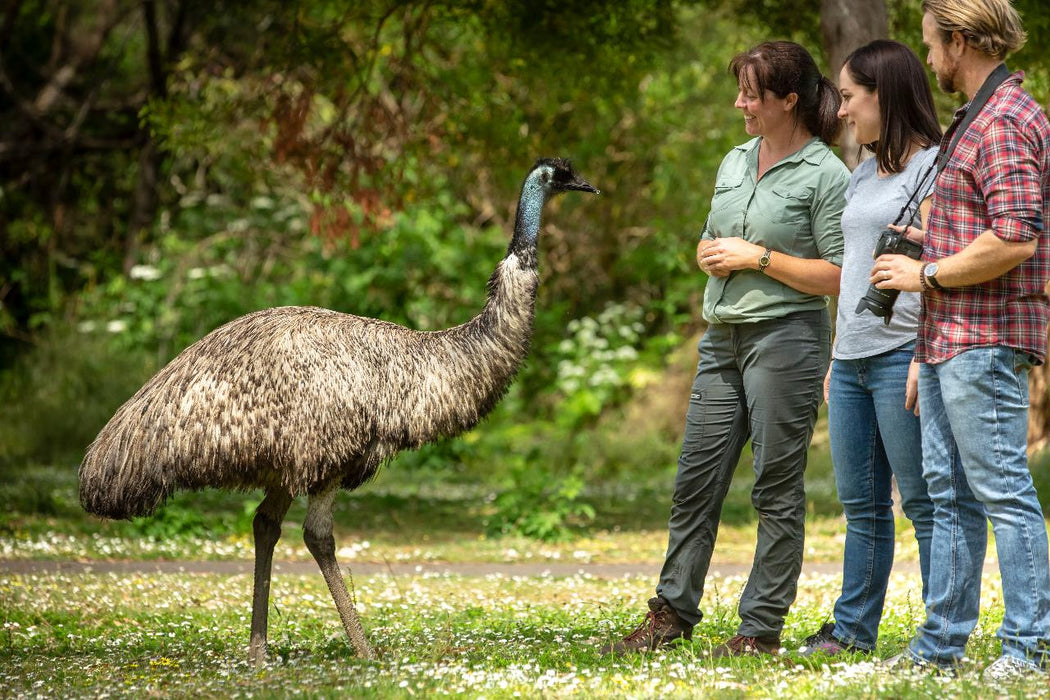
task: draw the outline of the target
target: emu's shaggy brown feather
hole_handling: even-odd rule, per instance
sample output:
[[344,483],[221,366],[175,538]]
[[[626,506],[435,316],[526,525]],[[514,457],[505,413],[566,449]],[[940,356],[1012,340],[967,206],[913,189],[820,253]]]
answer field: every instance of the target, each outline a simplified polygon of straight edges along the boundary
[[121,407],[89,448],[80,471],[80,498],[87,511],[112,519],[148,515],[175,490],[214,487],[243,490],[280,487],[294,496],[317,492],[337,478],[343,488],[353,489],[374,475],[379,465],[402,449],[415,448],[439,437],[456,435],[475,426],[501,398],[528,351],[538,275],[512,255],[502,261],[490,281],[489,299],[482,313],[461,326],[437,332],[418,332],[387,322],[311,307],[279,307],[249,314],[220,327],[182,352]]

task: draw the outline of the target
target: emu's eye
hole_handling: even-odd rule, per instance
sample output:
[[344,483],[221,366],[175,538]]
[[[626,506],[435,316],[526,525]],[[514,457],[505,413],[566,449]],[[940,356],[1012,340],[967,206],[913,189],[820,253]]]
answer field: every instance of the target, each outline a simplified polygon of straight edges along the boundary
[[550,179],[550,175],[549,172],[545,171],[541,174],[541,183],[545,185],[549,183]]

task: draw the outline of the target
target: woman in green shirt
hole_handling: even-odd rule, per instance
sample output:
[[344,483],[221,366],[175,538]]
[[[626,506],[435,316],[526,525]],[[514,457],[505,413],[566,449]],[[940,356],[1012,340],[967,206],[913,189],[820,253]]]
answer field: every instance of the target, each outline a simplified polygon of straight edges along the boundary
[[838,92],[802,46],[789,42],[767,42],[735,57],[729,66],[740,87],[735,107],[743,113],[746,131],[755,138],[729,152],[718,169],[709,216],[696,251],[699,267],[709,276],[702,310],[709,326],[698,346],[699,362],[691,393],[675,486],[666,559],[645,620],[634,632],[602,649],[604,653],[647,651],[691,635],[702,615],[698,607],[715,542],[722,505],[745,443],[752,441],[755,481],[751,500],[758,513],[758,536],[754,564],[739,604],[741,623],[735,636],[712,649],[713,657],[779,652],[783,621],[794,598],[803,555],[805,501],[803,474],[829,360],[831,336],[827,297],[838,293],[843,242],[840,224],[850,172],[829,149],[840,129]]

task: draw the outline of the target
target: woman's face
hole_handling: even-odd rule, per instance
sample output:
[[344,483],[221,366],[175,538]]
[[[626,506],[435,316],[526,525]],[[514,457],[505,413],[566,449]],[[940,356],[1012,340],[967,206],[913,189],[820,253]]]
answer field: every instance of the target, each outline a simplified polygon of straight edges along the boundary
[[839,118],[845,120],[847,126],[852,132],[855,141],[859,144],[871,144],[879,139],[881,124],[877,92],[870,91],[865,87],[854,82],[846,66],[840,72],[839,84],[842,101],[838,114]]
[[741,75],[738,94],[734,107],[742,111],[745,121],[745,127],[748,134],[754,136],[767,136],[792,123],[792,111],[796,98],[793,93],[784,98],[780,98],[767,89],[764,96],[758,94],[754,87],[753,72],[746,70]]

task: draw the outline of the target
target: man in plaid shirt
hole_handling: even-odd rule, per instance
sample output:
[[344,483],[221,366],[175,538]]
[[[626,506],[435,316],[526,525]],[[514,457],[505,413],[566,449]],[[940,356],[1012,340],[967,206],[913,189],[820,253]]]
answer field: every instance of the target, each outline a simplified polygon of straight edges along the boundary
[[1003,586],[1004,616],[999,632],[1003,655],[983,672],[989,683],[1031,674],[1045,674],[1050,667],[1050,565],[1046,525],[1027,464],[1028,369],[1046,360],[1049,305],[1044,289],[1050,275],[1050,238],[1044,228],[1050,217],[1050,124],[1037,102],[1021,88],[1023,73],[1008,74],[1001,60],[1026,41],[1019,17],[1008,0],[925,0],[922,32],[929,62],[943,90],[965,92],[972,103],[983,85],[997,86],[948,152],[967,108],[960,110],[941,147],[948,156],[936,180],[920,263],[898,254],[878,257],[870,280],[880,288],[924,292],[915,361],[920,362],[919,387],[923,441],[923,470],[935,508],[926,620],[895,664],[953,671],[963,657],[965,645],[978,620],[981,576],[987,541],[987,519],[992,520]]

